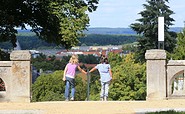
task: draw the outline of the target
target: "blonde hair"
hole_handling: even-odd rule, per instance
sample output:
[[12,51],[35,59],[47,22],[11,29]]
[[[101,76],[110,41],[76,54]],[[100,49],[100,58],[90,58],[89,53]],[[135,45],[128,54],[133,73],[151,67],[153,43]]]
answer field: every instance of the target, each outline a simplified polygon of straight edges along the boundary
[[72,55],[69,61],[69,63],[76,64],[78,63],[78,56],[76,55]]

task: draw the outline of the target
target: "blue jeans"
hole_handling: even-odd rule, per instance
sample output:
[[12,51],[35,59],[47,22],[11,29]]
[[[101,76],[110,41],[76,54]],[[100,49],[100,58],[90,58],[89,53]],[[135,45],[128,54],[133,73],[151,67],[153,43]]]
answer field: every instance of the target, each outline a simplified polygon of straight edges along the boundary
[[110,81],[106,82],[101,82],[101,87],[100,98],[108,97],[108,94]]
[[71,97],[73,97],[74,99],[75,93],[75,79],[67,77],[66,76],[66,81],[65,94],[65,99],[69,99],[70,95],[69,97],[70,93],[70,88],[71,90]]

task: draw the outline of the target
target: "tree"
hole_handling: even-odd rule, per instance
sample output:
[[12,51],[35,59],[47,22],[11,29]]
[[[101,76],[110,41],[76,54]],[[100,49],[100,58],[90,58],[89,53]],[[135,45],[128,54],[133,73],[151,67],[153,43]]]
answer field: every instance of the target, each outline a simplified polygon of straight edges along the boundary
[[185,49],[184,51],[185,43],[185,29],[184,27],[183,31],[177,34],[177,45],[175,49],[174,50],[173,55],[172,53],[172,58],[176,60],[179,59],[180,60],[184,60],[185,58]]
[[0,61],[3,61],[1,60],[6,61],[10,61],[10,54],[8,52],[4,52],[4,51],[0,49]]
[[134,23],[130,25],[131,28],[139,34],[141,35],[141,38],[138,39],[138,47],[136,53],[136,61],[140,61],[142,62],[145,60],[144,57],[146,50],[151,49],[157,49],[158,47],[158,17],[160,16],[164,16],[164,32],[165,36],[164,47],[168,52],[172,52],[175,46],[176,42],[175,37],[176,39],[176,33],[169,31],[169,26],[174,25],[171,23],[175,20],[169,16],[175,13],[169,9],[170,7],[165,4],[169,0],[147,0],[148,4],[143,4],[145,10],[140,12],[139,14],[142,16],[140,19],[137,19],[138,23]]
[[113,75],[113,79],[110,86],[109,97],[110,99],[115,100],[144,100],[146,97],[146,68],[145,64],[135,63],[134,61],[133,54],[129,53],[131,54],[126,55],[119,64],[112,68]]
[[90,100],[95,100],[96,101],[100,99],[101,84],[100,79],[100,75],[98,71],[98,70],[95,71],[90,74]]
[[64,72],[60,71],[56,71],[55,73],[46,75],[45,74],[38,77],[34,84],[32,86],[32,101],[46,101],[63,100],[64,98],[63,92],[64,94],[65,85],[63,81],[62,82],[62,78],[61,74]]
[[99,62],[100,57],[99,59],[99,57],[95,56],[92,54],[84,55],[83,54],[79,55],[78,59],[79,57],[79,61],[80,63],[93,64],[98,64]]
[[132,42],[134,43],[130,43],[122,45],[122,51],[123,49],[124,53],[128,53],[135,52],[136,48],[137,50],[136,44],[137,46],[137,42]]
[[122,59],[119,54],[115,54],[112,52],[111,51],[108,55],[108,57],[111,67],[114,67],[121,64]]
[[[111,67],[113,75],[113,79],[111,82],[109,92],[109,100],[144,100],[146,97],[146,66],[145,64],[135,63],[135,61],[133,57],[135,56],[131,53],[127,55],[122,57],[117,57],[120,55],[116,54],[114,54],[112,53],[108,55],[109,61],[109,62],[111,65]],[[101,85],[99,79],[100,77],[98,71],[91,73],[90,93],[90,99],[93,100],[99,100],[100,94]]]
[[[63,71],[56,71],[52,74],[43,74],[37,78],[37,80],[35,82],[32,86],[32,101],[36,102],[37,101],[60,101],[64,100],[64,98],[65,84],[63,80],[62,82]],[[76,84],[76,87],[75,100],[85,100],[86,96],[86,83],[82,81],[82,80],[78,75],[75,80]]]
[[39,37],[41,39],[46,41],[50,43],[55,43],[55,44],[64,46],[65,48],[69,48],[76,45],[78,42],[78,38],[83,35],[83,30],[88,26],[89,22],[89,18],[86,12],[92,12],[96,10],[97,6],[99,0],[54,0],[56,1],[50,0],[1,0],[0,3],[0,41],[2,42],[7,41],[11,41],[11,42],[15,48],[16,44],[16,36],[17,32],[16,27],[20,27],[22,29],[26,29],[26,25],[28,25],[32,28],[31,31],[35,32]]

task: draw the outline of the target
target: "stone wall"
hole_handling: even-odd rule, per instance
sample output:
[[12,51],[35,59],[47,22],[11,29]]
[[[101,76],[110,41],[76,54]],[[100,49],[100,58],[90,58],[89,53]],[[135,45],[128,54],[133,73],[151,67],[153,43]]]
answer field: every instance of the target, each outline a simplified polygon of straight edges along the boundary
[[30,89],[31,91],[31,64],[30,66],[31,60],[31,55],[28,51],[16,50],[18,51],[13,51],[10,55],[10,57],[11,61],[0,61],[0,77],[4,82],[6,91],[0,91],[0,102],[30,102],[31,93]]
[[[171,60],[167,61],[166,58],[166,54],[165,50],[155,49],[151,49],[153,50],[147,50],[145,54],[145,57],[147,61],[147,84],[147,95],[146,99],[149,100],[162,100],[172,98],[176,98],[182,99],[180,98],[185,98],[185,79],[184,75],[185,67],[185,60]],[[175,88],[178,87],[178,89]]]
[[[181,98],[185,98],[185,83],[184,85],[185,80],[184,76],[185,66],[185,60],[169,60],[167,66],[167,86],[168,84],[167,89],[167,97],[170,98],[176,98],[180,97]],[[175,85],[172,84],[175,83],[175,81],[177,85],[176,86],[180,87],[177,89],[175,89]],[[181,79],[179,81],[178,76],[181,75],[182,75]],[[173,89],[175,90],[172,90]]]
[[165,50],[162,50],[155,49],[151,50],[147,50],[145,54],[145,58],[147,59],[147,77],[147,95],[146,99],[149,100],[159,100],[166,99],[166,55]]

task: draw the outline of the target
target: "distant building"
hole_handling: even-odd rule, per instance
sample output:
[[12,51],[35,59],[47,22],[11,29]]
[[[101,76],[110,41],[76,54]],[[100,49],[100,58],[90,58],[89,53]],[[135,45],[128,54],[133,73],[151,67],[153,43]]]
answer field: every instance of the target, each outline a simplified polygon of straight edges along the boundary
[[29,50],[33,58],[35,58],[39,56],[40,56],[41,53],[39,51],[33,50]]
[[56,53],[57,56],[68,56],[73,54],[82,55],[80,54],[86,55],[90,55],[99,56],[103,55],[107,56],[109,52],[113,52],[113,53],[122,55],[122,47],[120,46],[81,46],[79,47],[74,47],[70,50],[63,50]]

